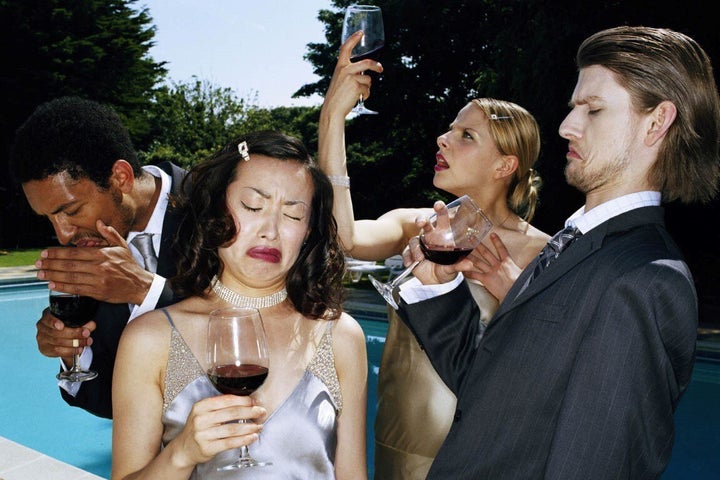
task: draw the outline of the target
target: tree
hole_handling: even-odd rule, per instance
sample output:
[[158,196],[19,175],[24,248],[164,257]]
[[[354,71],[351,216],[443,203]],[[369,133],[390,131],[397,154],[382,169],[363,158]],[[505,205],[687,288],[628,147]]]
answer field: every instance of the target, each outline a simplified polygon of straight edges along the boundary
[[279,130],[302,139],[310,149],[317,146],[317,108],[307,107],[280,107],[270,110],[257,107],[252,99],[239,99],[233,90],[215,85],[209,81],[199,79],[195,76],[194,80],[161,87],[156,91],[148,116],[153,127],[151,133],[152,140],[146,150],[140,152],[142,163],[156,163],[162,160],[170,160],[184,167],[191,167],[240,135],[258,130]]
[[[539,122],[543,144],[537,168],[544,180],[540,206],[534,224],[551,234],[561,228],[563,220],[582,204],[582,197],[565,183],[563,171],[567,144],[557,133],[576,79],[575,52],[581,41],[598,30],[623,24],[667,27],[689,34],[705,48],[716,66],[720,64],[720,33],[703,3],[656,0],[578,2],[573,0],[450,0],[438,3],[421,0],[383,0],[371,2],[382,7],[387,40],[381,59],[385,72],[374,82],[369,103],[380,115],[356,118],[347,124],[348,169],[352,178],[352,192],[357,218],[373,218],[391,208],[432,204],[432,199],[445,194],[432,188],[435,138],[444,131],[462,105],[475,96],[490,96],[513,101],[527,108]],[[685,253],[696,280],[701,303],[701,322],[720,322],[720,286],[718,282],[720,233],[709,230],[707,218],[718,218],[720,201],[705,207],[668,204],[667,225]],[[318,17],[325,25],[326,42],[309,44],[305,58],[311,62],[320,81],[301,87],[295,95],[325,94],[336,62],[343,11],[352,0],[335,0],[332,10],[321,10]]]
[[[77,95],[110,104],[116,108],[135,139],[145,140],[150,127],[145,113],[155,85],[165,76],[164,64],[155,62],[147,55],[155,32],[146,9],[136,11],[130,7],[136,0],[84,0],[69,2],[61,0],[0,0],[0,60],[3,66],[0,77],[0,168],[6,173],[9,147],[14,132],[39,103],[64,95]],[[47,232],[46,222],[40,222],[27,215],[24,198],[6,174],[0,176],[0,215],[3,225],[18,225],[16,229],[0,228],[0,243],[12,245],[18,242],[17,232]]]

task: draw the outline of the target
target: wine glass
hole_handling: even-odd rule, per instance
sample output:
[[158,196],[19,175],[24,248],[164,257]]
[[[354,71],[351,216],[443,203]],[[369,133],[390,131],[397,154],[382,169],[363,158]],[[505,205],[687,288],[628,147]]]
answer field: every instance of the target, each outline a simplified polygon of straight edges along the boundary
[[[419,235],[420,247],[426,258],[436,264],[450,265],[455,263],[469,254],[482,240],[492,228],[492,223],[482,210],[475,204],[469,196],[465,195],[447,204],[447,218],[442,221],[438,221],[438,214],[433,214],[428,220],[432,228],[424,231]],[[384,283],[369,275],[370,281],[387,302],[395,309],[399,308],[393,296],[393,292],[403,279],[407,277],[421,261],[416,261],[389,283]]]
[[[98,305],[98,301],[90,297],[61,292],[49,289],[49,304],[50,312],[64,323],[64,325],[70,328],[77,328],[82,326],[94,318]],[[73,339],[73,345],[74,349],[72,366],[71,369],[58,373],[56,378],[60,380],[67,380],[73,382],[79,382],[91,380],[97,377],[97,372],[82,369],[79,365],[79,339]]]
[[[221,393],[246,396],[251,394],[262,385],[268,375],[269,361],[268,347],[260,314],[258,309],[234,307],[230,307],[212,311],[209,318],[207,339],[208,378]],[[240,458],[234,463],[219,468],[216,470],[231,470],[251,467],[272,465],[272,462],[260,462],[251,457],[247,446],[242,446]]]
[[[373,58],[377,60],[377,56],[380,50],[384,45],[385,41],[382,14],[380,7],[369,5],[351,5],[346,8],[343,24],[341,39],[342,44],[354,33],[359,30],[363,30],[363,36],[359,43],[356,45],[351,53],[351,60],[358,61],[369,58]],[[362,95],[361,94],[355,107],[351,110],[351,114],[359,115],[364,114],[377,114],[378,112],[369,109],[365,107]]]

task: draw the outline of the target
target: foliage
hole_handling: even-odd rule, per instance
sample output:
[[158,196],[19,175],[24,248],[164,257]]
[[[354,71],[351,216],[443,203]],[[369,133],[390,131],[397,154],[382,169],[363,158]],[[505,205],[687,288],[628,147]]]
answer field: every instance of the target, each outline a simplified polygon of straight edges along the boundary
[[139,154],[143,163],[151,164],[168,159],[181,166],[188,168],[210,155],[227,143],[246,133],[258,130],[279,130],[300,138],[312,149],[317,147],[317,109],[309,107],[281,107],[270,110],[257,107],[248,99],[239,99],[233,90],[215,85],[208,81],[195,78],[192,82],[178,83],[162,87],[156,91],[149,114],[153,128],[153,139],[148,148]]
[[6,173],[9,147],[14,131],[40,103],[63,95],[76,95],[111,104],[123,118],[134,139],[141,144],[147,137],[149,125],[145,112],[155,87],[166,73],[162,62],[156,62],[148,55],[154,32],[147,10],[131,8],[135,0],[82,0],[69,2],[62,0],[0,0],[0,99],[0,177],[0,217],[4,225],[16,225],[16,229],[0,228],[0,243],[11,245],[27,242],[41,242],[48,235],[46,223],[27,215],[24,197]]
[[157,90],[148,113],[152,126],[152,139],[147,150],[140,152],[141,158],[147,163],[155,163],[161,160],[171,160],[182,166],[187,167],[216,150],[226,142],[233,126],[244,121],[247,114],[247,101],[237,98],[231,89],[214,86],[211,83],[194,78],[193,81],[164,86]]
[[[355,118],[347,127],[348,166],[353,180],[353,193],[359,217],[374,217],[393,207],[430,204],[432,194],[445,195],[432,188],[432,180],[436,137],[444,131],[459,109],[473,97],[488,96],[506,99],[523,105],[536,116],[541,128],[543,147],[537,168],[545,181],[536,222],[541,228],[554,232],[582,201],[580,196],[566,185],[563,174],[566,142],[557,135],[557,129],[565,114],[576,76],[574,54],[582,39],[598,30],[621,24],[639,24],[670,27],[688,33],[699,41],[711,56],[720,60],[718,30],[699,2],[679,6],[678,2],[669,0],[622,2],[615,0],[584,2],[565,0],[450,0],[442,2],[428,2],[421,0],[378,0],[369,2],[382,7],[387,42],[380,59],[385,72],[374,80],[368,105],[381,113],[376,116]],[[353,0],[334,0],[332,9],[320,11],[318,17],[325,25],[326,43],[309,43],[305,58],[312,63],[319,80],[301,87],[295,95],[325,94],[336,60],[344,8]]]
[[[433,197],[446,195],[432,187],[435,141],[467,101],[484,95],[517,102],[533,113],[540,125],[543,149],[536,167],[544,179],[541,202],[533,224],[550,233],[560,229],[564,220],[582,204],[582,196],[564,182],[564,168],[567,143],[556,132],[565,114],[576,78],[575,53],[582,40],[598,30],[624,24],[673,28],[694,37],[707,52],[716,66],[720,64],[720,30],[704,3],[655,0],[577,2],[573,0],[447,0],[439,3],[422,0],[369,0],[382,8],[387,42],[380,59],[385,72],[374,80],[368,106],[381,114],[359,117],[347,123],[346,134],[349,173],[352,178],[352,194],[357,218],[374,218],[391,208],[431,204]],[[706,230],[699,236],[697,226],[708,225],[707,218],[718,218],[720,201],[705,207],[667,206],[667,224],[683,250],[695,276],[701,303],[701,320],[712,321],[720,313],[717,274],[720,264],[720,256],[713,254],[720,239],[720,234]],[[318,18],[325,24],[326,43],[308,43],[306,56],[321,79],[298,89],[296,95],[325,94],[336,62],[343,11],[352,0],[334,0],[332,9],[320,11]]]

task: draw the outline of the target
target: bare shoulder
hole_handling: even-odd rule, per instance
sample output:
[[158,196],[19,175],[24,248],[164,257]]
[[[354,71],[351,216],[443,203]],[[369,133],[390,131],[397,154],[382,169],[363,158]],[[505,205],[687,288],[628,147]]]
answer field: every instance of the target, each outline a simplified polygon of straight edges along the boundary
[[163,311],[159,310],[153,310],[142,315],[129,322],[123,332],[123,338],[127,337],[131,339],[134,344],[140,342],[150,344],[156,341],[161,336],[168,336],[170,325]]
[[343,363],[343,360],[355,362],[359,358],[364,358],[366,355],[365,335],[361,326],[353,317],[346,313],[342,313],[340,317],[335,321],[336,323],[333,327],[333,348],[335,352],[336,359]]
[[362,341],[364,345],[364,333],[360,325],[352,316],[345,312],[343,312],[340,317],[336,320],[336,324],[333,329],[333,337],[338,341],[349,342]]
[[365,336],[361,326],[353,317],[344,312],[335,322],[337,323],[333,327],[333,349],[335,360],[335,364],[341,385],[348,381],[354,382],[356,380],[364,382],[367,375],[367,351],[365,341]]

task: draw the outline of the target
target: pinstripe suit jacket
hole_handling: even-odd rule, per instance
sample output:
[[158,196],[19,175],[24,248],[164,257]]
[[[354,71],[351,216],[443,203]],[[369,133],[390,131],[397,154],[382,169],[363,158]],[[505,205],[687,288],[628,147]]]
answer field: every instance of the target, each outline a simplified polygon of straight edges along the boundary
[[[69,395],[64,389],[60,388],[61,396],[69,405],[78,407],[100,417],[112,418],[112,408],[111,395],[113,368],[120,337],[130,316],[128,303],[116,304],[100,302],[95,319],[98,328],[92,333],[93,343],[93,359],[90,368],[98,373],[98,377],[90,381],[83,382],[76,396]],[[168,205],[164,219],[158,261],[157,273],[166,278],[172,277],[176,270],[172,250],[172,246],[182,213]],[[186,171],[168,162],[157,165],[171,176],[171,194],[180,194],[181,184]],[[156,308],[167,306],[178,300],[167,281]]]
[[482,337],[478,329],[478,310],[464,284],[446,295],[411,305],[402,304],[400,313],[413,331],[442,378],[458,397],[455,421],[429,473],[428,479],[577,479],[590,480],[659,478],[669,460],[674,436],[673,413],[689,382],[694,362],[698,308],[693,280],[680,252],[664,227],[662,207],[644,207],[616,216],[583,235],[518,296],[537,261],[531,262],[511,289]]

